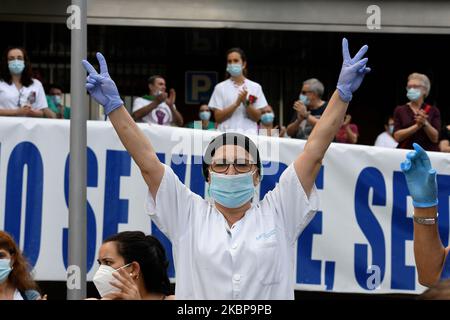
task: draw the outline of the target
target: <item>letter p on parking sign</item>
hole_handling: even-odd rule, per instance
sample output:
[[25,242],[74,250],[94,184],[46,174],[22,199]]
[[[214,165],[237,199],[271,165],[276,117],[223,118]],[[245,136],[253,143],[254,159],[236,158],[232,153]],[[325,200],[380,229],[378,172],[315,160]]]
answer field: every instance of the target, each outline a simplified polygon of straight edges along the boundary
[[187,71],[185,74],[185,83],[186,87],[185,94],[185,104],[194,104],[207,103],[212,93],[217,82],[217,72],[203,71]]

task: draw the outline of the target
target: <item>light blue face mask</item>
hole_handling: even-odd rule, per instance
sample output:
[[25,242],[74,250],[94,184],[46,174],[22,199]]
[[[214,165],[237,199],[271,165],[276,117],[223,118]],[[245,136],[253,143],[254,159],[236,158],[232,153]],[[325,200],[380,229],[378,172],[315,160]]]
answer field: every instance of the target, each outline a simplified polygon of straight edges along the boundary
[[273,122],[274,121],[274,117],[275,117],[274,113],[270,112],[271,113],[265,113],[262,115],[261,116],[261,122],[264,124],[269,124]]
[[407,98],[411,101],[416,101],[420,98],[421,94],[422,94],[420,89],[415,88],[411,88],[407,90]]
[[57,105],[61,104],[62,100],[60,96],[58,95],[53,95],[52,97],[55,104]]
[[299,99],[303,104],[308,105],[309,105],[310,101],[308,97],[306,95],[300,94]]
[[199,113],[199,116],[201,120],[205,120],[205,121],[210,119],[211,113],[210,111],[203,111]]
[[21,74],[25,67],[25,64],[23,60],[20,60],[16,59],[8,62],[8,66],[10,73],[16,75]]
[[394,131],[394,125],[389,125],[389,133],[392,135]]
[[228,64],[227,67],[226,71],[232,76],[236,77],[241,75],[242,73],[242,65],[240,64]]
[[5,282],[8,278],[9,275],[12,270],[11,265],[10,267],[11,260],[9,259],[0,259],[0,283],[1,283]]
[[227,208],[236,208],[240,207],[249,201],[254,196],[255,190],[253,179],[254,172],[232,175],[221,174],[213,172],[210,173],[211,182],[209,186],[209,192],[211,197],[217,202]]

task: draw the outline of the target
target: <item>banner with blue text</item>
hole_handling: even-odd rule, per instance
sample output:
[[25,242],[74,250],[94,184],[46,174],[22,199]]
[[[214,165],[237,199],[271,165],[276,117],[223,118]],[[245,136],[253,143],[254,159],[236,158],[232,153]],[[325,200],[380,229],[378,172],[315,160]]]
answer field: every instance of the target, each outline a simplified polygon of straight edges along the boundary
[[[420,293],[425,289],[418,284],[413,252],[413,209],[404,176],[398,168],[408,151],[332,143],[328,151],[316,182],[320,199],[320,210],[298,239],[295,274],[296,289],[306,290],[363,293]],[[35,279],[65,281],[67,268],[69,171],[69,120],[56,120],[0,117],[0,229],[12,234],[33,266]],[[114,233],[127,230],[141,230],[155,235],[162,241],[168,253],[172,256],[171,244],[145,213],[144,208],[147,189],[139,169],[121,143],[110,122],[88,121],[87,176],[87,257],[88,279],[91,280],[97,268],[96,255],[103,239]],[[208,143],[218,132],[138,124],[152,143],[161,161],[171,166],[180,179],[195,192],[203,196],[208,194],[201,168],[202,154]],[[283,171],[303,149],[305,140],[251,136],[259,147],[264,164],[264,177],[257,194],[261,198],[274,187]],[[449,233],[450,155],[430,152],[431,161],[438,173],[439,195],[439,229],[444,246],[448,245]],[[171,256],[170,277],[176,280]]]

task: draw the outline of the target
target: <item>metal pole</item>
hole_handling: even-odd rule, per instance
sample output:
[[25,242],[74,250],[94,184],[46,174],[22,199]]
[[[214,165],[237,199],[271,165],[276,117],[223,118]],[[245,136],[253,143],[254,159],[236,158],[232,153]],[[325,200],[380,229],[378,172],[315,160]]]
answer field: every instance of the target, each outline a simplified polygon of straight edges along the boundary
[[86,298],[86,265],[87,237],[86,198],[86,166],[87,161],[86,152],[87,141],[86,134],[87,108],[87,102],[85,86],[86,73],[80,61],[86,58],[87,46],[87,25],[86,21],[87,9],[87,0],[72,0],[72,4],[71,51],[71,108],[70,131],[70,170],[69,211],[69,240],[68,257],[67,300],[78,300]]

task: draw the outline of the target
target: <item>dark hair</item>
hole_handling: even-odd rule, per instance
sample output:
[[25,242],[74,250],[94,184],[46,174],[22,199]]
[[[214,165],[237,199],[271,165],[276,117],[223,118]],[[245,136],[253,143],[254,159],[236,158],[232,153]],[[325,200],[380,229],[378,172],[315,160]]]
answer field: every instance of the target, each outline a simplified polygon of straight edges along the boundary
[[149,85],[150,84],[154,85],[154,84],[157,78],[158,80],[159,78],[163,79],[165,78],[160,75],[152,75],[154,76],[150,76],[147,81]]
[[64,93],[64,89],[61,85],[57,84],[49,84],[48,87],[48,91],[49,93],[51,89],[57,89],[62,90],[60,91]]
[[0,249],[3,249],[9,252],[14,261],[10,275],[9,273],[8,281],[10,281],[13,286],[21,292],[24,292],[28,290],[38,290],[38,287],[36,283],[32,278],[31,273],[30,274],[31,269],[26,259],[21,252],[19,248],[11,235],[4,231],[0,231]]
[[116,242],[118,252],[124,259],[126,264],[137,262],[140,267],[146,290],[153,293],[162,293],[169,296],[170,288],[170,282],[167,273],[169,263],[166,257],[165,251],[158,239],[150,235],[146,235],[140,231],[126,231],[111,236],[102,243],[111,242]]
[[395,118],[391,115],[387,116],[385,116],[384,124],[387,125],[389,124],[389,121],[390,119],[394,119]]
[[203,173],[205,180],[209,179],[208,178],[208,166],[212,163],[212,159],[217,149],[225,145],[234,145],[243,147],[254,159],[256,159],[258,171],[261,177],[262,168],[262,164],[261,162],[258,148],[252,140],[246,136],[242,134],[234,132],[227,132],[215,137],[212,141],[211,141],[206,149],[205,153],[203,157],[202,165]]
[[9,70],[8,65],[8,54],[11,50],[16,49],[21,50],[23,54],[24,58],[25,67],[21,75],[21,84],[26,87],[30,86],[33,83],[31,63],[28,55],[25,49],[21,47],[17,47],[11,46],[13,47],[9,47],[5,50],[0,63],[0,79],[10,84],[12,83],[12,77]]
[[[230,49],[226,52],[226,60],[228,59],[228,55],[234,52],[238,53],[240,56],[244,64],[245,63],[247,62],[247,58],[245,53],[242,49],[238,47],[235,47]],[[247,69],[246,67],[243,71],[244,76],[247,76]],[[227,75],[230,76],[228,72],[227,71]]]

